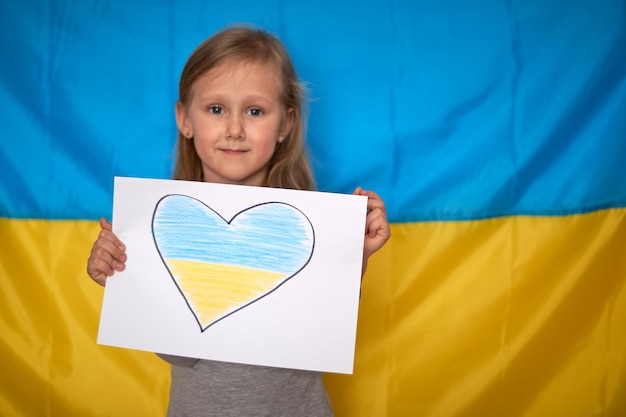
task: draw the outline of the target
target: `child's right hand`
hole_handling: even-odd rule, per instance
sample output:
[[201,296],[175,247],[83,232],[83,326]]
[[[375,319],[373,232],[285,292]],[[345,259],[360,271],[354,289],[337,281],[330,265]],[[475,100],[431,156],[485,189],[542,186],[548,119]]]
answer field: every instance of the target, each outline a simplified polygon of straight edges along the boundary
[[121,271],[125,269],[125,263],[127,258],[125,245],[120,241],[112,231],[112,224],[102,217],[100,221],[101,230],[92,248],[90,256],[87,265],[87,273],[97,283],[104,286],[108,277],[114,274],[115,271]]

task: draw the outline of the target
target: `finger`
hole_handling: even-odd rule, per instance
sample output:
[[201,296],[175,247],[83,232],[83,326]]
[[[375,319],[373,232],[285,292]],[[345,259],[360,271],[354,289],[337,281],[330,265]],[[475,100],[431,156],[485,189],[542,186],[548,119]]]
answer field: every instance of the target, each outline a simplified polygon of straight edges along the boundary
[[95,280],[102,275],[106,276],[110,276],[114,274],[114,270],[110,263],[107,262],[100,258],[90,258],[88,262],[88,266],[87,271],[90,277]]
[[114,247],[123,252],[126,248],[123,242],[108,228],[103,228],[100,232],[98,238],[99,242],[101,239],[103,246],[106,242],[110,242]]
[[92,252],[94,259],[101,259],[112,267],[116,270],[122,270],[125,263],[127,259],[126,253],[118,248],[118,247],[112,244],[112,242],[105,240],[101,240],[95,244]]
[[379,206],[371,209],[368,213],[366,217],[366,225],[368,225],[373,221],[376,219],[380,219],[386,223],[387,223],[387,217],[384,208]]
[[107,276],[103,274],[102,274],[95,278],[94,277],[94,281],[100,285],[102,286],[106,286],[106,282]]
[[384,215],[386,215],[386,208],[383,201],[381,200],[374,199],[370,198],[368,198],[368,203],[367,205],[368,211],[373,212],[371,211],[379,210]]
[[101,273],[100,274],[92,276],[89,277],[91,277],[93,281],[102,286],[104,286],[106,285],[106,281],[108,277],[105,274]]
[[112,231],[112,223],[108,222],[103,216],[101,219],[100,217],[100,225],[102,229]]
[[353,194],[358,195],[368,196],[368,197],[373,199],[382,200],[380,196],[375,192],[371,190],[364,190],[361,186],[357,187],[353,193]]
[[384,216],[380,215],[381,216],[375,216],[370,219],[367,223],[367,227],[366,234],[371,237],[375,237],[378,234],[385,235],[386,229],[388,228],[388,224]]
[[114,270],[114,263],[116,260],[115,256],[111,254],[111,250],[103,246],[111,246],[110,242],[102,241],[100,238],[94,245],[91,252],[90,257],[87,264],[94,273],[103,272],[110,276]]
[[111,237],[111,231],[103,230],[93,246],[88,261],[88,273],[94,280],[101,274],[108,276],[112,275],[116,270],[121,271],[125,269],[126,255],[124,251],[119,246],[119,241],[116,246],[116,239]]
[[125,269],[126,254],[125,253],[125,246],[116,236],[112,231],[112,224],[104,218],[100,218],[100,224],[101,230],[93,246],[87,262],[87,273],[94,281],[101,285],[105,285],[107,278],[115,273],[115,271],[121,271]]
[[368,212],[376,208],[381,208],[386,214],[386,209],[384,203],[382,199],[376,192],[369,190],[364,190],[358,186],[354,193],[354,194],[366,196],[368,197],[367,206]]
[[117,260],[112,257],[109,252],[98,246],[95,246],[92,250],[92,252],[88,260],[87,267],[87,273],[92,279],[101,285],[105,285],[106,279],[117,271],[123,271],[125,268],[125,263]]
[[103,230],[94,244],[93,250],[97,255],[110,262],[111,259],[121,262],[125,262],[126,260],[125,247],[121,241],[110,232]]
[[378,200],[382,201],[382,198],[375,192],[371,190],[362,190],[362,195],[366,195],[371,199]]

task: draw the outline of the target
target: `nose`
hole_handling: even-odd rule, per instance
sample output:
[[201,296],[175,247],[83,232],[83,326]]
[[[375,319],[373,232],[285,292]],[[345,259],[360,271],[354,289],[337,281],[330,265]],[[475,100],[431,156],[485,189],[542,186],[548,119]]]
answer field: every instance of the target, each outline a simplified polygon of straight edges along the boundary
[[244,129],[242,121],[240,115],[235,114],[231,114],[228,120],[226,135],[227,139],[240,140],[244,138]]

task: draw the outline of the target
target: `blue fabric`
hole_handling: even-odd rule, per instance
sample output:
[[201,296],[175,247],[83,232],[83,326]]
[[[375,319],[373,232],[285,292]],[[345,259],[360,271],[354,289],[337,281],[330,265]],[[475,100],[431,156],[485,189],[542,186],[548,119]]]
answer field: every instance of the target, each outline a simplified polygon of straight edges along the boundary
[[169,178],[175,134],[174,111],[178,77],[188,55],[199,42],[230,22],[249,22],[272,31],[285,42],[310,93],[309,141],[320,190],[349,193],[358,185],[378,191],[386,201],[391,222],[469,219],[518,214],[559,215],[626,205],[626,0],[585,1],[525,0],[371,1],[263,2],[147,1],[141,2],[34,0],[0,3],[0,105],[0,218],[91,219],[110,215],[114,175]]

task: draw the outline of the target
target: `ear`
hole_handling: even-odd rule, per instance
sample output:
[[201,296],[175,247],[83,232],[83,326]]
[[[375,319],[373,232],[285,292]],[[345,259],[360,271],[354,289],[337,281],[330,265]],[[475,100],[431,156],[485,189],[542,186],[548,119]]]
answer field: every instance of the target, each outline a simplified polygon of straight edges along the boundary
[[183,104],[177,100],[175,108],[176,121],[178,129],[185,138],[190,139],[193,135],[193,130],[189,119],[187,114],[187,110]]
[[287,112],[282,124],[279,134],[278,142],[283,142],[284,140],[289,134],[293,127],[295,120],[295,112],[291,107]]

